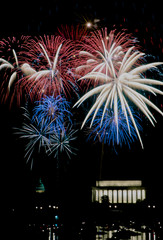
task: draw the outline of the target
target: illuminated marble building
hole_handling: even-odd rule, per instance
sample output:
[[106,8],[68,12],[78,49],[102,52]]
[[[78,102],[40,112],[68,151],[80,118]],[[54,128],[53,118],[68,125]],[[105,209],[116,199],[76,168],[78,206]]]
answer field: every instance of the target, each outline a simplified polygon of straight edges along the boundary
[[92,187],[92,202],[97,202],[101,203],[102,202],[102,198],[103,196],[107,196],[109,201],[109,203],[118,204],[130,204],[135,203],[138,201],[143,201],[146,197],[146,191],[145,187],[142,186],[142,181],[138,180],[112,180],[114,181],[108,180],[110,181],[96,181],[96,186],[94,187]]

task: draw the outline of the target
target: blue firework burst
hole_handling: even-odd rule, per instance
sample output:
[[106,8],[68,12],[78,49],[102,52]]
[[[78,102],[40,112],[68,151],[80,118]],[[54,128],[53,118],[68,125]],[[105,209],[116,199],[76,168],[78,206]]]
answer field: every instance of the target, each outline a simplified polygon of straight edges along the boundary
[[47,121],[53,121],[54,124],[58,125],[62,128],[63,123],[64,123],[67,121],[71,122],[72,113],[70,111],[70,103],[63,97],[59,95],[56,97],[50,96],[46,96],[39,101],[36,102],[37,105],[36,106],[33,110],[33,120],[36,116],[37,117],[39,122],[40,122],[44,119],[47,119]]
[[[31,170],[33,166],[33,160],[36,153],[36,155],[43,149],[46,154],[51,155],[58,158],[59,154],[65,152],[70,159],[71,154],[74,154],[75,147],[74,149],[71,145],[72,141],[76,139],[75,135],[76,131],[72,129],[72,125],[71,123],[71,127],[66,126],[65,122],[61,122],[66,118],[62,114],[60,115],[58,114],[56,118],[51,117],[44,115],[46,111],[40,111],[40,113],[38,109],[38,115],[31,115],[27,108],[24,108],[24,120],[20,128],[15,128],[15,134],[18,134],[20,137],[20,139],[24,139],[26,144],[25,147],[25,157],[26,161],[31,163]],[[66,113],[70,113],[69,112],[65,110]],[[69,119],[69,116],[66,117]]]
[[[112,109],[107,109],[104,115],[102,124],[101,125],[101,120],[103,113],[103,108],[99,109],[99,110],[92,126],[89,131],[88,140],[91,139],[94,141],[98,140],[99,142],[103,142],[106,144],[116,146],[114,145],[118,145],[122,146],[122,144],[127,144],[130,148],[130,143],[134,141],[138,138],[134,127],[131,119],[128,115],[128,123],[127,123],[125,115],[120,106],[118,106],[118,132],[117,129],[117,122],[116,124],[114,112]],[[132,113],[134,117],[139,130],[141,131],[142,129],[141,125],[139,123],[140,118],[134,113],[133,109],[132,108]],[[90,116],[89,121],[93,120],[92,119],[92,116]]]

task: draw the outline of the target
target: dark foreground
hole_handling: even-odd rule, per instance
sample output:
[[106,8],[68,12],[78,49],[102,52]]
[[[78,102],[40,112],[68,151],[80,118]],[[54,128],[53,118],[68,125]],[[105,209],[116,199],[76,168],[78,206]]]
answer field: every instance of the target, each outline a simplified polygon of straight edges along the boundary
[[153,204],[141,203],[125,205],[101,204],[95,203],[85,207],[80,206],[76,207],[72,210],[72,206],[66,208],[56,205],[44,205],[36,206],[30,211],[26,211],[26,212],[14,209],[10,209],[9,217],[6,224],[5,239],[39,240],[107,240],[112,239],[151,240],[156,240],[163,239],[163,222],[162,207]]

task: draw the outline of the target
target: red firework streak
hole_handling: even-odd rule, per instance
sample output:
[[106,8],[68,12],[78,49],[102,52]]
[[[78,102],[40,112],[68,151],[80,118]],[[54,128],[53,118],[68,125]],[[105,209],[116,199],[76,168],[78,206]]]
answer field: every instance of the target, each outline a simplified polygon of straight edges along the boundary
[[[89,34],[88,28],[84,27],[82,27],[79,25],[76,26],[72,25],[71,26],[67,25],[62,25],[58,28],[58,32],[59,36],[60,36],[65,39],[71,41],[72,49],[73,47],[73,52],[71,64],[72,64],[71,69],[71,73],[76,80],[77,81],[81,76],[81,75],[77,73],[76,68],[77,68],[80,61],[79,54],[80,50],[81,52],[81,47],[84,40]],[[80,88],[80,86],[81,85],[77,84],[78,88]],[[78,81],[77,83],[79,83]]]
[[78,41],[82,41],[83,38],[88,35],[88,31],[87,28],[83,27],[82,27],[79,25],[78,24],[75,28],[72,24],[72,26],[65,25],[61,25],[58,29],[58,33],[61,37],[67,39],[65,40],[70,40],[78,42]]
[[20,38],[14,37],[3,38],[0,42],[0,76],[1,74],[0,94],[1,102],[8,102],[11,108],[12,103],[13,104],[14,99],[15,100],[17,105],[20,105],[23,93],[22,87],[18,84],[19,80],[24,77],[22,71],[21,72],[21,67],[23,63],[23,59],[20,59],[19,53],[23,51],[24,47],[28,41],[29,40],[29,36],[21,36]]
[[[44,37],[35,38],[30,40],[26,46],[26,50],[25,52],[26,56],[25,61],[28,65],[27,66],[28,73],[26,77],[21,82],[22,86],[25,87],[32,100],[38,100],[45,95],[51,95],[56,96],[62,94],[66,96],[70,95],[72,90],[74,90],[75,83],[75,79],[71,71],[73,59],[74,51],[71,41],[66,40],[59,36],[48,36],[44,35]],[[29,73],[32,72],[32,74]]]
[[[124,56],[124,55],[130,47],[134,46],[133,51],[136,51],[139,47],[137,44],[137,40],[130,34],[126,33],[125,29],[117,33],[117,29],[108,32],[107,28],[103,28],[105,29],[98,30],[91,32],[89,36],[85,36],[83,40],[80,44],[80,51],[78,51],[78,60],[76,63],[76,71],[81,77],[91,72],[100,72],[109,75],[109,69],[114,68],[115,73],[118,73],[120,62]],[[99,83],[98,79],[94,80],[87,80],[83,79],[85,80],[81,80],[81,85],[86,87],[88,89],[91,85],[95,86]]]

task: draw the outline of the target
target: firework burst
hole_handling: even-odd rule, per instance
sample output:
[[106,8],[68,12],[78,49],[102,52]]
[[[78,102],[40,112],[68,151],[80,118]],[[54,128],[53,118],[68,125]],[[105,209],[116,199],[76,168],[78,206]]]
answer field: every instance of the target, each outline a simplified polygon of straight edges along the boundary
[[[21,139],[24,139],[26,143],[25,152],[25,158],[27,162],[31,162],[31,169],[33,166],[33,157],[43,149],[45,154],[57,156],[61,151],[61,153],[65,152],[68,157],[72,154],[75,149],[71,146],[71,142],[76,139],[75,135],[76,131],[72,129],[71,113],[68,109],[69,104],[65,99],[58,95],[56,98],[51,97],[47,97],[40,102],[34,109],[32,116],[29,112],[27,108],[23,108],[24,110],[24,121],[21,128],[17,128],[15,133],[19,135]],[[66,125],[67,121],[71,126],[71,127]]]
[[[113,68],[115,73],[117,73],[119,68],[120,63],[124,55],[131,46],[137,42],[135,38],[133,38],[131,34],[127,34],[124,29],[124,31],[117,33],[116,34],[116,30],[112,30],[109,34],[106,27],[105,29],[100,30],[92,32],[90,36],[86,36],[81,44],[80,49],[78,53],[79,56],[78,61],[78,65],[76,68],[76,72],[82,75],[85,75],[90,72],[98,72],[107,75],[111,75],[109,74],[113,73]],[[91,82],[93,86],[94,86],[98,84],[98,82],[102,80],[98,78],[96,78],[91,81],[87,82],[87,89],[89,86]],[[81,81],[82,84],[85,81]]]
[[40,123],[43,119],[47,119],[49,121],[53,121],[55,125],[60,126],[61,129],[64,122],[64,125],[66,121],[71,122],[71,118],[72,114],[69,109],[70,109],[70,103],[63,97],[59,95],[59,96],[54,97],[52,96],[47,96],[41,99],[41,100],[37,102],[36,101],[37,105],[33,110],[33,118],[37,117],[37,118]]
[[[18,82],[19,78],[23,78],[24,70],[26,69],[26,65],[28,64],[24,64],[21,66],[19,66],[17,55],[14,49],[12,50],[15,61],[13,64],[6,60],[2,58],[0,58],[0,63],[1,63],[0,67],[0,71],[2,72],[5,71],[4,74],[4,81],[2,82],[1,89],[1,93],[2,101],[6,102],[6,101],[10,95],[11,97],[10,102],[10,106],[13,101],[15,95],[16,96],[18,105],[20,105],[20,101],[22,94],[22,89]],[[12,92],[11,90],[12,87]]]
[[0,41],[0,56],[3,58],[8,59],[9,63],[10,61],[12,62],[13,58],[12,60],[13,54],[13,50],[14,48],[15,52],[20,53],[24,51],[25,49],[26,44],[28,44],[28,41],[31,39],[29,38],[31,37],[22,35],[18,37],[16,37],[16,36],[4,38],[1,40]]
[[31,98],[35,98],[40,99],[45,95],[55,95],[55,96],[63,94],[68,95],[73,90],[75,85],[75,81],[72,75],[68,71],[69,68],[71,68],[71,63],[73,52],[70,42],[66,40],[59,36],[55,37],[56,36],[44,36],[44,38],[40,37],[39,39],[29,41],[27,47],[26,62],[37,71],[30,76],[27,77],[22,83],[30,94]]
[[[20,105],[20,102],[22,94],[22,88],[19,83],[19,80],[23,78],[27,75],[32,74],[35,72],[28,64],[24,62],[22,57],[20,57],[20,54],[23,50],[29,38],[30,37],[24,36],[22,36],[19,41],[16,37],[11,38],[9,37],[6,39],[2,39],[0,42],[0,52],[1,56],[0,61],[0,71],[3,76],[3,80],[1,84],[1,97],[3,102],[7,102],[6,101],[10,95],[10,106],[12,103],[14,98],[16,96],[18,105]],[[18,61],[18,57],[19,55],[19,59]],[[17,53],[18,50],[18,55]]]
[[55,133],[50,136],[50,142],[51,144],[49,149],[48,150],[49,155],[54,154],[54,157],[58,157],[61,152],[61,155],[64,151],[69,158],[70,159],[72,154],[76,154],[75,153],[74,151],[77,149],[72,146],[72,142],[78,138],[75,135],[77,131],[68,126],[69,127],[63,128],[65,127],[59,128],[61,127],[56,127]]
[[[137,139],[137,135],[134,127],[130,117],[129,115],[128,122],[130,126],[130,133],[129,133],[125,115],[124,114],[121,108],[119,102],[118,105],[118,122],[119,130],[117,133],[117,127],[115,119],[114,112],[112,109],[107,109],[104,115],[102,126],[101,123],[101,119],[103,114],[103,110],[104,109],[100,108],[94,121],[91,129],[88,130],[89,134],[88,136],[88,140],[91,139],[94,141],[98,140],[100,142],[108,145],[112,144],[113,146],[118,145],[122,146],[124,144],[128,145],[130,148],[130,143]],[[132,116],[133,114],[136,123],[139,130],[143,130],[138,122],[139,118],[133,111],[131,107]],[[92,116],[91,115],[87,122],[91,122],[92,118]]]
[[15,61],[15,64],[12,64],[8,61],[2,58],[0,58],[1,65],[0,66],[0,70],[7,69],[14,70],[10,77],[8,84],[8,89],[10,92],[10,88],[13,83],[15,80],[17,76],[17,70],[19,67],[19,65],[17,55],[14,49],[12,50]]
[[15,134],[21,135],[20,136],[20,138],[25,140],[26,141],[25,154],[25,158],[27,161],[28,163],[31,159],[31,169],[33,165],[33,156],[35,152],[40,152],[41,148],[44,148],[46,152],[50,147],[50,141],[49,137],[52,132],[53,126],[53,122],[50,121],[50,122],[46,119],[42,119],[42,121],[40,122],[37,117],[33,118],[30,115],[29,111],[25,108],[24,109],[25,113],[24,114],[25,119],[21,128],[15,128],[16,130]]
[[58,34],[63,38],[70,40],[78,42],[78,41],[82,41],[85,36],[87,36],[88,32],[86,28],[84,27],[80,27],[80,25],[77,25],[75,28],[72,24],[71,26],[65,25],[61,25],[58,29]]
[[128,116],[129,115],[134,126],[142,147],[143,148],[142,140],[140,136],[139,131],[132,113],[128,101],[128,99],[137,106],[150,121],[154,125],[155,118],[147,106],[149,106],[157,111],[162,115],[163,114],[149,99],[143,95],[144,91],[147,91],[155,95],[158,94],[163,94],[163,92],[156,88],[150,85],[163,85],[163,82],[156,80],[143,77],[143,73],[149,69],[155,68],[162,63],[161,62],[157,62],[146,64],[140,64],[140,60],[142,60],[144,53],[135,50],[134,46],[129,48],[125,54],[120,62],[118,71],[113,67],[110,72],[109,66],[107,74],[100,71],[91,71],[80,79],[93,79],[95,82],[97,78],[102,84],[92,89],[79,99],[75,105],[79,105],[88,98],[96,94],[99,94],[95,102],[90,110],[87,115],[82,125],[82,128],[88,119],[94,110],[95,110],[90,126],[92,125],[97,113],[101,106],[105,103],[105,105],[101,119],[101,126],[102,124],[105,112],[108,107],[113,109],[114,113],[117,130],[118,132],[118,101],[120,101],[121,107],[126,119],[128,128],[130,133],[130,128]]

